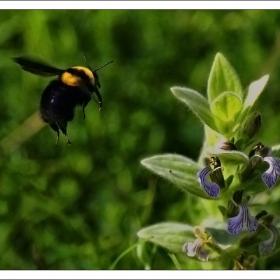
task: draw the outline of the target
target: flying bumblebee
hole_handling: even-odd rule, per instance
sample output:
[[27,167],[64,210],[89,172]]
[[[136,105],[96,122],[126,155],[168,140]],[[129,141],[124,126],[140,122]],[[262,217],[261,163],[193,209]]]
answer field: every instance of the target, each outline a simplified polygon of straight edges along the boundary
[[21,66],[23,70],[30,72],[34,74],[46,77],[51,76],[58,76],[57,79],[51,81],[42,93],[40,104],[40,113],[43,121],[49,124],[52,129],[57,133],[56,146],[58,142],[60,130],[66,137],[68,144],[71,144],[67,132],[67,125],[69,121],[73,120],[74,116],[74,110],[76,106],[82,106],[83,113],[85,118],[85,108],[91,99],[94,92],[96,94],[99,101],[99,111],[102,106],[102,98],[98,88],[101,87],[97,73],[97,71],[112,62],[112,60],[93,71],[90,67],[75,66],[64,70],[24,57],[17,57],[12,59]]

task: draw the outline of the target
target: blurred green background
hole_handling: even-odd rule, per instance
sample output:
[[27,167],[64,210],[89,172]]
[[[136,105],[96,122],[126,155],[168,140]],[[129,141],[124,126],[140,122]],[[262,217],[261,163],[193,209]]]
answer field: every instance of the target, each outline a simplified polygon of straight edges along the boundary
[[[280,69],[280,11],[255,11],[153,10],[45,10],[1,10],[0,15],[0,42],[1,52],[0,75],[0,117],[1,121],[0,132],[1,159],[0,164],[0,269],[109,269],[120,254],[137,242],[136,232],[143,226],[162,221],[179,221],[196,225],[203,214],[198,201],[190,199],[168,183],[158,178],[142,168],[139,162],[142,158],[156,154],[171,152],[185,155],[196,160],[203,140],[203,127],[194,115],[171,95],[170,88],[175,85],[187,86],[205,94],[208,76],[215,54],[220,51],[228,58],[240,76],[244,89],[253,81],[267,73],[271,74],[269,84],[257,104],[263,116],[264,125],[260,133],[260,140],[267,145],[279,143]],[[82,108],[77,108],[75,120],[69,124],[68,131],[72,145],[68,146],[63,135],[55,148],[55,132],[41,122],[37,111],[41,93],[50,80],[22,71],[10,58],[14,56],[29,55],[61,68],[85,64],[81,51],[85,53],[93,70],[111,59],[115,61],[99,72],[104,106],[100,113],[96,103],[92,102],[86,108],[86,120],[83,120]],[[176,269],[168,254],[161,248],[155,249],[148,245],[147,249],[152,269]],[[137,256],[136,250],[132,250],[115,264],[114,269],[144,269],[143,264]],[[258,263],[257,269],[279,269],[279,255]],[[273,197],[268,195],[263,200],[270,198],[270,209],[279,215],[280,188],[273,191]],[[185,269],[201,269],[200,263],[184,258],[180,265]]]

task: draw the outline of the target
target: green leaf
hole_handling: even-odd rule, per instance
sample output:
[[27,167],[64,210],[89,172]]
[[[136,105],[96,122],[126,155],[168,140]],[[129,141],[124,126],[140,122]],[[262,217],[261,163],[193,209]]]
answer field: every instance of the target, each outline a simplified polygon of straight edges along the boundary
[[243,106],[243,111],[245,111],[248,107],[252,107],[259,96],[263,90],[269,78],[269,75],[265,75],[260,79],[251,83],[249,87],[248,93]]
[[247,193],[249,193],[252,195],[256,195],[260,193],[268,191],[267,190],[267,188],[265,184],[261,179],[262,174],[268,169],[267,164],[266,162],[263,162],[259,164],[254,171],[253,175],[251,175],[251,177],[244,181],[244,185]]
[[280,158],[280,144],[276,145],[271,147],[271,151],[273,156],[276,157]]
[[182,249],[184,244],[189,241],[193,241],[195,239],[194,235],[194,231],[193,227],[186,224],[179,223],[173,222],[165,222],[149,226],[140,230],[137,234],[139,238],[146,240],[161,246],[167,249],[172,252],[178,253],[182,253]]
[[206,98],[204,97],[199,93],[193,90],[188,88],[178,87],[172,87],[171,90],[175,97],[186,104],[204,123],[214,130],[217,131],[216,124],[215,126],[215,121],[211,112],[209,104]]
[[217,148],[209,147],[206,150],[206,152],[212,156],[217,157],[226,165],[229,164],[229,165],[248,164],[249,160],[248,156],[242,152],[235,150],[225,150]]
[[225,122],[229,122],[233,123],[234,120],[237,114],[241,111],[242,107],[242,101],[240,97],[234,93],[232,92],[224,92],[218,96],[211,102],[211,106],[210,107],[213,114],[215,116],[219,118]]
[[242,98],[242,87],[238,76],[235,71],[231,65],[223,55],[219,53],[217,53],[212,66],[209,77],[208,82],[208,90],[207,88],[209,102],[211,102],[224,92],[233,92],[241,98]]
[[208,196],[200,186],[196,176],[201,167],[196,163],[190,159],[186,157],[180,155],[172,154],[165,154],[163,155],[158,155],[148,158],[142,159],[141,164],[153,172],[162,177],[168,180],[181,189],[196,196],[208,199],[213,199]]
[[242,231],[241,233],[237,235],[233,235],[228,232],[227,229],[227,222],[222,222],[213,218],[209,218],[209,219],[204,220],[201,225],[210,236],[224,249],[228,248],[229,247],[238,240],[238,239],[246,234],[246,231]]

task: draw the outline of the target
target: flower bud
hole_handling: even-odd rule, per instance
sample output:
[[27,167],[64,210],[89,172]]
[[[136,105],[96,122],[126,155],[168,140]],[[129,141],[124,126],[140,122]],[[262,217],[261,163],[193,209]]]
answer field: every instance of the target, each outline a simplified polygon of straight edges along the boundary
[[223,150],[238,150],[236,146],[231,142],[221,142],[223,143],[219,143],[218,149],[219,148]]
[[242,181],[245,181],[251,178],[251,176],[253,173],[255,169],[263,160],[262,155],[255,155],[256,153],[257,152],[261,154],[266,153],[268,152],[266,147],[261,143],[258,143],[253,147],[249,153],[248,157],[250,159],[248,164],[241,174],[241,177]]
[[238,208],[237,204],[241,204],[243,195],[243,189],[239,190],[236,190],[233,195],[232,200],[229,200],[228,204],[227,213],[227,217],[233,217],[237,215],[238,213],[239,208]]
[[263,216],[263,221],[264,225],[267,225],[265,226],[272,224],[272,223],[274,219],[274,215],[270,214],[266,214],[268,215]]
[[210,164],[214,167],[214,171],[210,175],[212,182],[213,182],[219,185],[220,188],[224,188],[225,186],[224,175],[223,177],[222,169],[218,167],[221,167],[221,163],[219,159],[216,157],[212,157],[210,160]]
[[261,115],[257,112],[253,112],[249,117],[247,122],[246,123],[244,127],[244,132],[249,138],[250,139],[257,134],[261,126],[262,120],[262,119]]
[[260,212],[255,216],[257,220],[258,220],[268,214],[267,211],[263,210]]
[[245,269],[248,270],[253,270],[257,261],[257,256],[253,255],[251,255],[246,258],[244,260],[242,264]]

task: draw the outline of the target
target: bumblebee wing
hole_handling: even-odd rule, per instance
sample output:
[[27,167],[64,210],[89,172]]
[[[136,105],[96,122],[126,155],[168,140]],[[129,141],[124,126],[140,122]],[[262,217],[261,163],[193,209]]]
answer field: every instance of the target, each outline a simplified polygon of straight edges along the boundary
[[23,70],[27,71],[38,75],[47,77],[48,76],[52,76],[61,74],[65,70],[59,69],[54,67],[28,58],[22,57],[17,57],[12,59],[21,66]]

